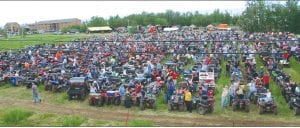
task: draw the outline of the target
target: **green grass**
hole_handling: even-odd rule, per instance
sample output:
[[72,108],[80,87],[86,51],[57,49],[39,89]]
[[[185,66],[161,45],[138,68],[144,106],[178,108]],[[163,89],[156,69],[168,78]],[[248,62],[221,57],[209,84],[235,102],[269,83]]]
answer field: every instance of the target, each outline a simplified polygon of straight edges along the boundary
[[3,114],[2,119],[2,121],[4,126],[20,126],[20,124],[24,124],[26,122],[27,118],[28,118],[33,115],[33,112],[27,110],[21,109],[9,109]]
[[154,125],[154,123],[150,121],[146,120],[134,119],[135,120],[130,120],[132,121],[128,122],[128,126],[131,127],[153,127]]
[[300,76],[300,62],[298,62],[293,56],[290,60],[290,68],[284,68],[284,70],[288,75],[289,73],[291,77],[295,82],[300,83],[300,78],[299,80]]
[[67,127],[74,127],[79,126],[86,121],[86,119],[78,116],[67,116],[69,117],[64,117],[63,120],[62,126]]
[[229,87],[230,82],[230,78],[226,76],[226,61],[225,63],[223,59],[222,59],[221,70],[222,68],[221,77],[217,80],[216,84],[215,93],[216,91],[215,98],[214,113],[218,113],[218,114],[223,112],[226,110],[221,108],[221,99],[222,91],[223,87],[227,85]]
[[42,44],[46,43],[44,44],[62,43],[65,43],[65,41],[70,41],[76,39],[78,39],[86,36],[82,35],[54,35],[44,34],[42,35],[28,35],[24,38],[22,38],[19,36],[14,37],[6,39],[0,39],[0,50],[18,49],[23,48],[30,45]]
[[[278,110],[278,115],[288,117],[286,116],[290,116],[292,115],[292,111],[289,109],[288,104],[285,100],[281,93],[281,91],[277,84],[271,79],[270,84],[270,90],[272,94],[273,98],[274,97],[277,104]],[[263,62],[262,61],[258,56],[257,54],[256,57],[257,67],[263,66]],[[264,67],[265,72],[267,71],[266,67]]]

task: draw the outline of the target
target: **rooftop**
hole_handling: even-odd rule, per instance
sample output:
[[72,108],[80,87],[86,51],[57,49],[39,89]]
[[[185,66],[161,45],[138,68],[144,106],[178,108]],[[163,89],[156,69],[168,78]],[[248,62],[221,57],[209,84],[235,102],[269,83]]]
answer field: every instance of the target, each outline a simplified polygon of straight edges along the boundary
[[64,19],[52,20],[40,21],[36,23],[39,24],[46,24],[57,23],[70,22],[77,21],[81,19],[75,18],[71,18],[69,19]]

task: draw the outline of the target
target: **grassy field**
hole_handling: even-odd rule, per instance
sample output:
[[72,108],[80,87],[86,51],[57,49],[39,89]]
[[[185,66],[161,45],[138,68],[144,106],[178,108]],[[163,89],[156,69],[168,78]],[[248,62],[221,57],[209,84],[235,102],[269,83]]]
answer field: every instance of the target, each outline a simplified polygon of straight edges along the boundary
[[76,39],[77,39],[88,36],[84,34],[72,35],[59,35],[41,34],[39,35],[28,35],[24,38],[21,38],[21,36],[16,36],[11,38],[5,39],[0,39],[0,50],[18,49],[23,48],[29,45],[42,44],[63,43],[65,43],[65,41],[70,41]]
[[[62,115],[50,113],[44,113],[36,112],[31,110],[20,108],[1,108],[0,111],[0,126],[6,126],[4,127],[11,126],[31,126],[29,127],[36,126],[40,127],[47,126],[52,126],[59,127],[57,126],[70,127],[74,127],[81,126],[85,127],[92,126],[125,126],[125,124],[123,123],[112,121],[90,119],[83,117],[82,117],[75,115]],[[143,123],[143,120],[139,121],[140,120],[134,120],[129,122],[128,123],[129,126],[141,126],[141,123]],[[147,126],[153,126],[153,122],[145,121]]]

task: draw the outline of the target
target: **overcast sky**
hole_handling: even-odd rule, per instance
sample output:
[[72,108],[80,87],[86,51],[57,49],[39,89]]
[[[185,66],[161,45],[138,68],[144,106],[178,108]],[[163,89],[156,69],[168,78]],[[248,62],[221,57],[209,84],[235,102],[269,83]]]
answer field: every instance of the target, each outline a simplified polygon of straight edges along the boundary
[[98,16],[106,18],[117,15],[122,16],[126,16],[135,13],[140,13],[144,11],[157,13],[158,12],[164,12],[169,9],[171,9],[174,11],[185,12],[189,11],[193,12],[197,10],[201,13],[211,13],[214,9],[219,9],[222,11],[228,10],[231,13],[235,15],[240,14],[245,8],[245,1],[0,1],[0,27],[4,26],[8,22],[18,22],[19,24],[32,23],[36,21],[49,20],[69,18],[78,18],[84,21],[89,19],[93,16]]

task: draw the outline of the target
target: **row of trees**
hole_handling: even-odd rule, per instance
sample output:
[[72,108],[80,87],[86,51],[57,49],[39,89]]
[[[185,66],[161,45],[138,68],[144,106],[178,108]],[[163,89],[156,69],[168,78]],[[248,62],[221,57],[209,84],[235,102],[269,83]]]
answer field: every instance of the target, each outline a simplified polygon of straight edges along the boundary
[[197,11],[195,12],[190,12],[182,13],[169,10],[163,13],[152,13],[144,12],[140,14],[133,14],[122,18],[118,15],[112,16],[108,19],[103,19],[105,18],[95,16],[91,18],[91,20],[87,21],[85,25],[90,26],[103,26],[107,25],[113,28],[121,26],[130,26],[155,24],[164,25],[189,25],[193,24],[199,26],[206,26],[210,24],[215,24],[225,23],[234,26],[239,26],[242,30],[250,32],[256,32],[279,31],[286,31],[300,34],[300,7],[297,0],[288,0],[285,4],[275,3],[271,1],[262,0],[256,1],[251,0],[246,2],[246,8],[240,16],[236,16],[230,15],[229,11],[222,12],[218,9],[210,14],[202,14]]
[[267,1],[248,1],[247,3],[247,7],[244,11],[239,19],[238,24],[244,31],[255,32],[279,31],[287,31],[300,34],[300,7],[297,0],[289,0],[284,4],[277,4]]
[[117,16],[112,16],[108,19],[103,19],[105,18],[95,16],[91,18],[91,20],[87,22],[87,26],[101,26],[108,25],[113,28],[115,28],[121,26],[132,26],[141,25],[145,26],[150,24],[161,25],[189,25],[193,24],[199,26],[206,26],[210,24],[214,24],[225,23],[229,24],[236,25],[238,18],[238,16],[231,16],[229,12],[226,11],[225,13],[222,12],[218,9],[213,12],[214,13],[208,14],[201,14],[197,11],[192,13],[192,12],[181,13],[170,10],[168,10],[164,13],[153,13],[143,12],[140,14],[134,14],[121,18],[120,16],[116,15]]

